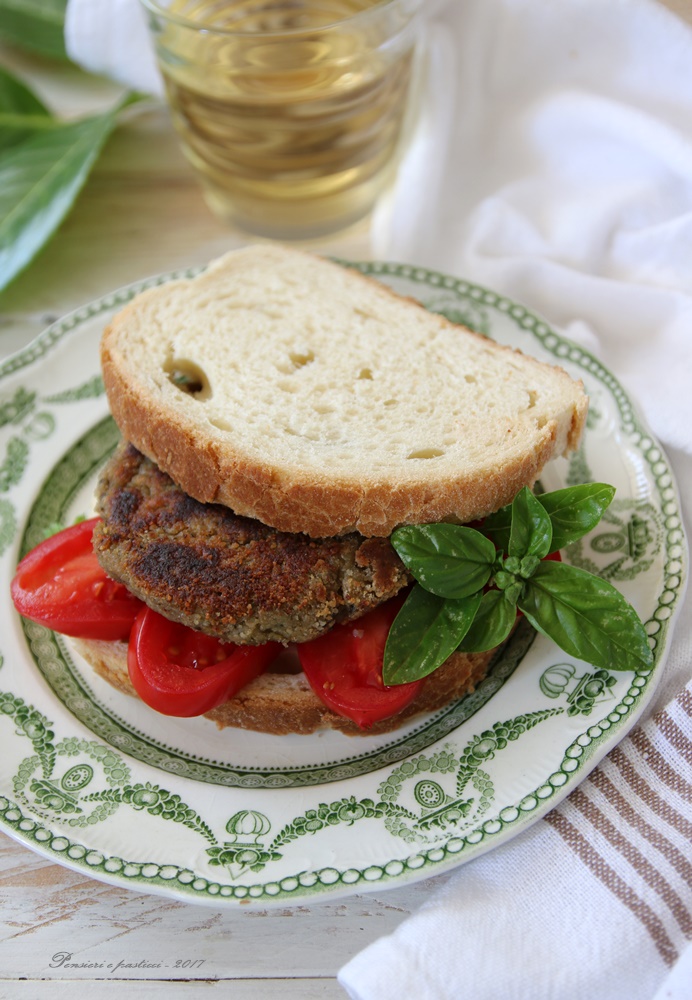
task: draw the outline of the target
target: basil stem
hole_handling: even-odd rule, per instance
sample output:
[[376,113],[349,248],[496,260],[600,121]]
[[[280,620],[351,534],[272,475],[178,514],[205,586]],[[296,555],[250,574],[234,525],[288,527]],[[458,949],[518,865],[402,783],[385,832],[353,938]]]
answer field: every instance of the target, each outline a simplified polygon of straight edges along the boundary
[[613,670],[638,670],[652,665],[653,658],[645,630],[634,609],[610,583],[576,567],[556,562],[542,562],[526,582],[517,604],[532,625],[570,655],[596,666]]
[[496,559],[496,551],[492,542],[479,532],[465,526],[440,523],[417,526],[406,526],[396,529],[391,537],[392,544],[406,566],[421,586],[437,596],[458,599],[470,596],[482,589],[489,579]]
[[418,680],[430,674],[445,662],[458,646],[472,622],[481,601],[480,593],[458,600],[442,599],[418,586],[414,586],[393,623],[386,642],[383,665],[383,680],[386,685],[394,685]]

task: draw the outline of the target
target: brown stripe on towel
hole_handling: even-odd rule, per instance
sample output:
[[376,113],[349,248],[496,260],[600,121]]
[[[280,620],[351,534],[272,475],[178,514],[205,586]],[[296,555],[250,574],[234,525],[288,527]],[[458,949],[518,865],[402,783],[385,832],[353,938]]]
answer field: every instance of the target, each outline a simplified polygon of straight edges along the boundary
[[611,821],[602,811],[579,787],[570,797],[570,803],[576,807],[608,841],[632,867],[643,880],[666,904],[686,937],[692,937],[692,915],[682,899],[667,879]]
[[617,745],[610,753],[608,758],[618,770],[630,787],[649,808],[658,816],[684,836],[692,843],[692,823],[668,802],[664,800],[644,778],[621,748]]
[[635,830],[651,843],[653,847],[661,853],[686,883],[692,887],[692,864],[676,846],[673,842],[668,839],[661,829],[653,827],[644,818],[619,791],[606,775],[599,769],[591,775],[589,781],[604,795],[608,802],[630,825]]
[[692,718],[692,692],[685,687],[676,699],[685,712]]
[[559,834],[580,859],[605,886],[637,917],[648,932],[654,944],[666,965],[671,966],[678,960],[678,953],[663,924],[651,907],[624,881],[576,828],[559,810],[555,809],[546,815],[545,819]]
[[666,738],[669,743],[688,764],[692,766],[692,742],[688,736],[684,733],[665,710],[656,717],[656,721],[658,728]]
[[641,729],[636,729],[629,735],[632,743],[645,759],[647,764],[664,783],[687,801],[692,801],[692,784],[686,780],[676,771],[670,765],[666,759],[657,749]]

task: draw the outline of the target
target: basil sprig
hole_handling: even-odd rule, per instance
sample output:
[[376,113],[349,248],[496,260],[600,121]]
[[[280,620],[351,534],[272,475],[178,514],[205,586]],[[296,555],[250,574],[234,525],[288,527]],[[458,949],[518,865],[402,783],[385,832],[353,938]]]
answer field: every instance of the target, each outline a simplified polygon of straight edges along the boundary
[[418,680],[438,668],[453,651],[479,652],[494,648],[508,637],[520,610],[531,624],[569,654],[604,669],[637,670],[651,666],[653,658],[645,630],[635,610],[608,581],[560,561],[545,561],[545,557],[584,536],[597,525],[615,494],[613,486],[597,483],[571,487],[536,497],[524,487],[510,505],[486,519],[481,531],[449,523],[399,527],[392,535],[392,545],[417,582],[392,625],[385,650],[382,678],[387,686]]

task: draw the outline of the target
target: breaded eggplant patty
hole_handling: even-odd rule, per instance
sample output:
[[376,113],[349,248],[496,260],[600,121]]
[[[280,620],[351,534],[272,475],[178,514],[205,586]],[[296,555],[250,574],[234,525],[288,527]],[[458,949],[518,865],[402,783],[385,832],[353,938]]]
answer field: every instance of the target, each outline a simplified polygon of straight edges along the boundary
[[388,540],[351,534],[339,538],[313,539],[305,535],[277,531],[256,520],[238,516],[222,505],[199,503],[180,490],[170,478],[132,446],[125,443],[118,448],[102,473],[97,490],[98,512],[103,520],[94,531],[94,547],[104,570],[152,608],[168,618],[226,641],[241,644],[260,644],[268,641],[301,642],[317,637],[337,623],[354,619],[391,597],[409,582],[408,574]]

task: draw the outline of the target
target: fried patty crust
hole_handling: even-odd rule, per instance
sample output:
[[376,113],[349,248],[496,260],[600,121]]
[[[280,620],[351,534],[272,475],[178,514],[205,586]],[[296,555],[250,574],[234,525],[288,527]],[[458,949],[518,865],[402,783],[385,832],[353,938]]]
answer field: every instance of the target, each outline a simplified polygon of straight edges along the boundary
[[97,488],[97,508],[102,520],[94,532],[94,547],[103,569],[148,605],[166,617],[230,643],[254,645],[269,641],[304,642],[320,635],[337,623],[357,618],[394,595],[411,581],[405,568],[387,538],[366,538],[354,533],[337,538],[313,539],[306,535],[281,532],[217,504],[203,504],[186,495],[164,472],[127,442],[120,445],[104,469]]

